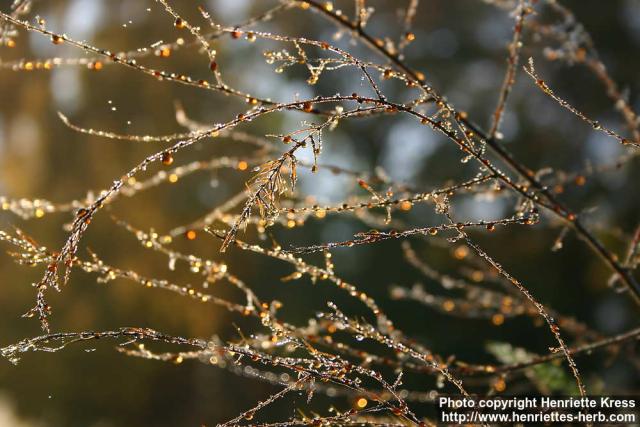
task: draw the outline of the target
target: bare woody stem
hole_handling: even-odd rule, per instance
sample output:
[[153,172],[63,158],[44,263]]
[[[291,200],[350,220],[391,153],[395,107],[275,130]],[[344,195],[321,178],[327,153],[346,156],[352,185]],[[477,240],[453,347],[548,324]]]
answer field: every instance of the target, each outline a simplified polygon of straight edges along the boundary
[[[546,197],[553,206],[552,208],[545,204],[541,204],[555,215],[565,221],[612,270],[619,276],[636,303],[640,306],[640,285],[630,271],[621,265],[610,251],[591,233],[571,210],[561,202],[537,179],[532,171],[514,158],[503,146],[499,141],[491,137],[471,121],[465,118],[460,118],[461,122],[483,139],[495,154],[515,172],[524,179],[534,188]],[[363,29],[351,21],[344,15],[338,15],[324,7],[320,1],[314,0],[306,0],[309,5],[335,22],[349,30],[373,49],[387,59],[405,74],[421,84],[425,81],[424,76],[415,71],[396,55],[390,52],[383,42],[377,40]],[[499,179],[504,180],[500,175]],[[539,205],[539,201],[534,201]]]
[[[469,374],[491,374],[511,372],[527,368],[558,359],[564,357],[563,353],[559,351],[543,355],[535,358],[527,362],[517,363],[494,367],[488,370],[484,367],[461,366],[459,370]],[[577,347],[569,348],[570,354],[575,355],[586,353],[596,350],[610,347],[615,345],[619,345],[632,340],[637,340],[640,336],[640,327],[627,332],[611,337]]]

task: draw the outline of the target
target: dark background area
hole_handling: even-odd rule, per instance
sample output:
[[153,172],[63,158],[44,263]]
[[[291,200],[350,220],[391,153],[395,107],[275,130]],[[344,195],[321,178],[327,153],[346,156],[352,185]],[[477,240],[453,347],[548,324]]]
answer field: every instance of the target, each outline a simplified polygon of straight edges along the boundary
[[[207,123],[225,122],[247,108],[242,101],[154,79],[111,64],[97,73],[78,66],[31,72],[0,71],[0,195],[44,199],[60,202],[84,197],[90,190],[99,191],[161,146],[103,140],[71,131],[57,117],[58,110],[83,126],[128,133],[164,134],[182,131],[175,120],[174,101],[180,101],[194,118]],[[278,389],[195,361],[176,365],[127,357],[114,351],[112,341],[71,346],[61,352],[27,354],[18,366],[0,360],[0,425],[50,426],[209,425],[232,417]],[[488,128],[504,73],[506,48],[514,23],[508,12],[479,1],[422,0],[415,23],[416,41],[406,49],[407,62],[424,72],[434,87],[484,128]],[[606,336],[635,327],[638,310],[625,295],[617,295],[607,286],[610,270],[571,233],[559,253],[549,250],[562,227],[547,215],[533,227],[514,226],[491,233],[472,234],[481,245],[532,291],[542,303],[580,320]],[[402,259],[399,240],[334,252],[337,274],[375,297],[399,328],[437,352],[480,363],[495,361],[484,349],[488,341],[509,342],[540,355],[555,344],[547,329],[521,317],[496,327],[490,321],[454,318],[407,301],[391,301],[388,290],[391,284],[409,286],[424,279]],[[174,335],[237,339],[233,316],[217,308],[118,280],[102,285],[93,276],[77,271],[62,293],[51,296],[53,330],[98,330],[129,326],[151,327]],[[326,136],[322,161],[363,171],[382,165],[391,176],[427,190],[474,175],[475,165],[460,163],[460,152],[438,135],[401,116],[347,121]],[[570,171],[609,162],[624,152],[614,140],[598,133],[547,98],[520,69],[503,125],[504,143],[516,158],[533,169],[552,167]],[[33,13],[47,19],[47,28],[113,51],[125,51],[182,36],[173,26],[173,20],[153,1],[73,0],[34,2]],[[166,230],[197,218],[236,192],[252,174],[237,172],[197,175],[174,186],[165,185],[113,205],[113,212],[140,228]],[[337,71],[324,75],[316,86],[308,86],[301,68],[276,75],[261,53],[274,43],[222,40],[215,45],[230,85],[283,101],[317,94],[350,93],[362,85],[357,74]],[[262,297],[285,302],[284,316],[300,324],[326,307],[325,301],[344,298],[333,287],[312,285],[308,279],[283,283],[279,279],[291,272],[290,267],[262,257],[233,250],[221,255],[216,239],[203,236],[193,243],[178,239],[175,247],[225,262]],[[628,91],[632,105],[639,109],[640,2],[634,1],[565,1],[590,33],[613,78]],[[568,188],[562,199],[581,212],[594,233],[615,252],[623,254],[639,213],[637,159],[619,169],[587,180],[586,186]],[[522,59],[534,56],[539,71],[556,91],[590,116],[616,130],[625,131],[601,84],[584,67],[545,62],[541,50],[546,44],[531,39],[526,33]],[[199,280],[184,267],[170,273],[165,257],[143,250],[130,234],[115,226],[104,211],[98,215],[82,242],[112,264],[187,284]],[[35,293],[31,285],[43,271],[15,265],[9,256],[0,256],[0,347],[40,333],[38,321],[19,317],[33,305]],[[638,393],[638,364],[625,355],[597,354],[576,359],[591,393]],[[272,233],[284,244],[297,244],[347,239],[369,227],[352,218],[340,216],[323,221],[312,220],[303,229],[283,230],[277,225]],[[58,213],[27,221],[0,211],[0,228],[19,227],[50,248],[60,248],[66,236],[63,226],[71,216]],[[330,40],[337,28],[316,14],[295,9],[257,28]],[[15,48],[0,47],[3,62],[18,58],[81,57],[85,54],[69,46],[55,47],[46,37],[21,31]],[[230,26],[277,3],[270,0],[219,0],[206,2],[214,17]],[[302,190],[328,202],[339,203],[356,185],[321,171],[317,176],[303,175]],[[200,78],[209,77],[207,57],[187,48],[168,59],[149,58],[143,61]],[[432,239],[411,239],[417,251],[439,270],[454,274],[458,262],[451,254],[458,245]],[[397,12],[406,1],[368,1],[377,10],[367,30],[375,35],[401,35]],[[243,155],[243,146],[222,139],[201,143],[179,155],[178,163],[225,154]],[[470,198],[455,205],[454,212],[461,217],[496,217],[507,215],[513,201],[480,202]],[[302,115],[283,112],[242,128],[258,134],[281,133],[298,126]],[[432,209],[415,208],[405,218],[407,224],[423,226],[435,223]],[[335,43],[366,59],[383,61],[344,35]],[[272,413],[282,419],[291,415],[296,402],[274,406]],[[176,8],[197,19],[189,1],[175,1]],[[429,392],[435,384],[407,381],[410,388]],[[404,93],[397,85],[383,83],[389,94]],[[222,285],[214,292],[233,298],[228,286]],[[334,2],[351,14],[353,1]],[[8,11],[11,1],[1,0],[0,9]],[[349,407],[350,402],[338,400],[337,406]]]

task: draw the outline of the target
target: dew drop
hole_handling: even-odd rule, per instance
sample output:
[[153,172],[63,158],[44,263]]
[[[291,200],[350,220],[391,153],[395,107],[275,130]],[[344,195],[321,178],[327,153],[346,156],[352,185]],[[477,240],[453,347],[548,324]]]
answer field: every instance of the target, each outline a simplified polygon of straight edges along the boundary
[[166,152],[162,154],[162,163],[167,166],[173,164],[174,160],[174,158],[170,152]]

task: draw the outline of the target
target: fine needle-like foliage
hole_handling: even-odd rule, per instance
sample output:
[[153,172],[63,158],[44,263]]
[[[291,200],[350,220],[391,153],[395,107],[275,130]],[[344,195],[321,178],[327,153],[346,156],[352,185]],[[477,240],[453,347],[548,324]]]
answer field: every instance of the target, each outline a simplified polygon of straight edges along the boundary
[[[170,134],[130,134],[88,127],[60,112],[61,123],[84,137],[102,138],[116,144],[146,144],[157,148],[114,179],[110,186],[69,201],[0,197],[1,209],[26,221],[61,213],[71,216],[66,239],[59,247],[44,247],[33,232],[12,227],[0,232],[0,239],[18,264],[39,268],[43,275],[34,285],[34,304],[23,316],[38,320],[43,334],[2,348],[2,355],[15,364],[32,351],[56,352],[76,343],[102,339],[114,340],[117,351],[129,356],[173,363],[203,363],[279,387],[276,391],[230,420],[208,420],[219,425],[434,425],[436,421],[423,406],[441,394],[504,393],[509,382],[530,384],[528,390],[548,392],[545,365],[568,377],[563,389],[585,397],[588,385],[576,360],[599,349],[619,350],[639,339],[640,329],[605,337],[579,320],[546,304],[531,288],[528,279],[507,271],[505,255],[493,255],[482,243],[496,231],[507,233],[543,223],[562,230],[553,247],[558,250],[567,236],[573,233],[610,273],[611,292],[620,292],[634,304],[640,304],[640,285],[635,276],[640,257],[640,226],[625,236],[627,251],[617,254],[561,195],[567,188],[584,185],[587,178],[626,166],[636,157],[640,143],[640,120],[596,53],[593,41],[570,10],[551,0],[488,1],[513,20],[511,39],[506,40],[504,79],[484,117],[474,117],[450,103],[446,96],[405,58],[404,50],[421,42],[413,31],[420,0],[398,0],[399,26],[382,35],[368,25],[378,12],[368,0],[338,2],[286,0],[260,1],[257,14],[243,22],[220,22],[216,10],[172,0],[150,2],[181,35],[175,42],[160,41],[149,47],[119,53],[58,31],[36,14],[40,1],[18,0],[0,12],[0,44],[9,49],[30,33],[76,50],[78,57],[0,60],[0,73],[28,73],[80,66],[101,74],[119,66],[157,81],[157,85],[186,85],[202,93],[241,99],[247,107],[238,112],[213,111],[211,123],[198,122],[176,103],[176,121],[185,130]],[[118,280],[154,290],[161,289],[246,320],[237,337],[182,337],[143,327],[117,326],[106,331],[56,331],[55,315],[48,298],[73,283],[76,270],[88,273],[101,283]],[[394,181],[380,167],[362,171],[333,165],[323,160],[323,145],[342,124],[380,118],[408,119],[423,132],[437,135],[459,151],[459,161],[449,167],[465,166],[466,178],[428,188],[418,184]],[[625,154],[614,162],[580,170],[535,170],[506,150],[501,129],[517,82],[541,98],[550,97],[557,111],[606,135],[603,144],[621,144]],[[463,359],[433,350],[427,344],[433,325],[424,325],[422,337],[408,334],[395,324],[393,312],[385,310],[389,302],[416,306],[470,322],[485,319],[497,328],[515,318],[529,318],[546,328],[550,342],[525,351],[510,344],[493,344],[481,350],[487,363]],[[115,202],[168,186],[183,186],[188,193],[192,177],[225,170],[252,173],[233,195],[196,220],[164,230],[152,224],[135,226]],[[306,98],[273,99],[232,86],[218,51],[222,46],[248,42],[277,74],[304,72],[309,87],[325,79],[355,79],[359,91],[349,94],[334,92]],[[323,312],[309,312],[305,323],[282,314],[283,302],[264,298],[265,283],[246,283],[224,260],[230,254],[248,259],[259,256],[291,270],[281,281],[300,281],[334,288],[354,305],[325,300]],[[405,267],[423,276],[424,284],[389,283],[388,299],[381,301],[363,290],[364,285],[343,279],[332,255],[365,245],[375,250],[386,242],[399,240]],[[112,227],[126,230],[150,255],[167,257],[169,271],[183,263],[202,285],[186,285],[163,278],[162,267],[155,268],[157,278],[108,263],[99,247],[83,244],[97,217],[110,218]],[[565,99],[535,67],[546,60],[584,67],[601,82],[624,129],[613,131]],[[288,230],[304,236],[309,223],[345,216],[362,225],[362,231],[334,241],[298,242],[276,241],[271,230]],[[297,184],[327,172],[353,182],[352,193],[341,203],[321,203],[304,193]],[[328,30],[351,40],[350,50],[334,40],[290,35],[278,22],[291,13],[322,18]],[[460,220],[454,207],[457,199],[508,201],[511,211],[504,216]],[[209,77],[200,78],[148,65],[186,51]],[[180,163],[181,155],[223,140],[249,146],[242,154],[216,155]],[[458,269],[445,273],[418,249],[424,243],[451,248]],[[265,409],[296,394],[307,396],[279,420],[269,420]],[[298,128],[283,131],[268,118],[291,115],[300,118]],[[175,240],[192,241],[205,239],[210,251],[186,253]],[[432,212],[418,226],[409,224],[404,216],[415,207]],[[231,286],[241,298],[217,294],[216,282]],[[330,407],[315,404],[315,395],[323,395],[335,402]],[[251,122],[274,128],[258,134]],[[435,380],[434,389],[413,386]],[[489,123],[487,132],[476,124]]]

